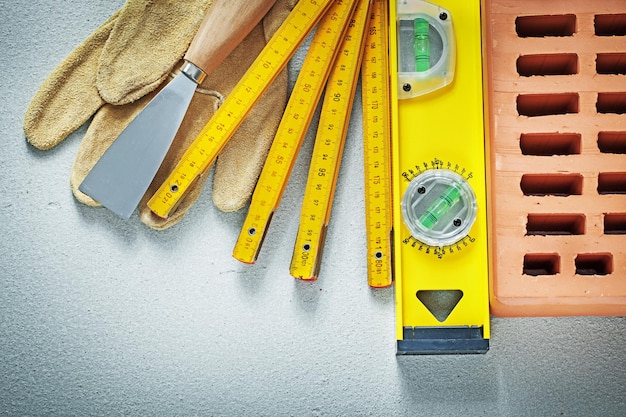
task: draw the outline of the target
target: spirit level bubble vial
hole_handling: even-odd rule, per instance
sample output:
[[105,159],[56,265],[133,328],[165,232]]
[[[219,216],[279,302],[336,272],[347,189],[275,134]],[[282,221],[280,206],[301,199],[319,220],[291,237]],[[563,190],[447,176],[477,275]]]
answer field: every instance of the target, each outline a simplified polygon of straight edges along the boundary
[[481,41],[480,0],[440,0],[433,2],[414,0],[399,0],[390,2],[390,57],[395,261],[394,267],[397,315],[397,354],[484,353],[489,349],[489,326],[486,165]]
[[403,221],[415,239],[435,248],[442,248],[449,247],[462,240],[469,232],[476,218],[476,197],[469,183],[460,175],[453,171],[445,169],[426,170],[410,182],[404,194],[401,204]]

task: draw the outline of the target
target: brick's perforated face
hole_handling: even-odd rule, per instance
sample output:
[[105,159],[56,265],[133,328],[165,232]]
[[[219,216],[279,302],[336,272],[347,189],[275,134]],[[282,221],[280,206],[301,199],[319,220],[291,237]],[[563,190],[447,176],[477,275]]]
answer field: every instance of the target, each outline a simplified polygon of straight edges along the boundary
[[626,4],[619,0],[553,2],[502,0],[486,1],[487,19],[490,105],[494,244],[494,270],[492,284],[492,308],[495,314],[507,316],[566,315],[626,315]]

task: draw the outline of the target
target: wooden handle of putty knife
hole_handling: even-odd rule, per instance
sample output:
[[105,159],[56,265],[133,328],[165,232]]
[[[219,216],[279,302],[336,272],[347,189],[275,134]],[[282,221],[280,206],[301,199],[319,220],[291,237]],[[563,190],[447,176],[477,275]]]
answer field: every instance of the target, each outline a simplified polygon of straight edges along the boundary
[[188,61],[200,68],[207,74],[212,73],[230,53],[250,32],[261,20],[277,0],[215,0],[209,9],[198,31],[184,57]]

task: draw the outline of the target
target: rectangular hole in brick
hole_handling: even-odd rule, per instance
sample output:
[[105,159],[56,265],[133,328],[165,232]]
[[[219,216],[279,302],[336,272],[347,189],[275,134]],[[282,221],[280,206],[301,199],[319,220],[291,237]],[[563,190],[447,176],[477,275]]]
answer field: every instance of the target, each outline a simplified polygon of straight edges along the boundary
[[516,31],[519,37],[550,37],[555,36],[559,37],[568,36],[572,36],[576,30],[576,16],[573,14],[567,14],[565,15],[548,15],[526,16],[517,17],[515,21]]
[[547,195],[561,196],[582,195],[583,176],[579,174],[526,174],[522,176],[520,184],[521,188],[525,196],[549,196]]
[[626,131],[616,131],[614,132],[599,132],[598,137],[598,146],[599,150],[603,153],[622,154],[626,154]]
[[539,235],[543,236],[554,235],[582,235],[585,231],[585,218],[584,214],[529,214],[527,218],[527,235]]
[[626,53],[598,53],[596,61],[596,72],[599,74],[611,74],[615,75],[626,74]]
[[523,133],[520,137],[520,147],[523,155],[545,156],[560,155],[572,155],[581,153],[581,135],[577,133]]
[[526,55],[520,56],[516,62],[517,71],[520,76],[528,76],[565,75],[572,75],[578,73],[578,58],[577,54],[567,53],[561,54],[548,54]]
[[603,15],[595,15],[594,20],[595,34],[598,36],[626,36],[626,14],[605,14]]
[[598,180],[598,186],[597,190],[599,194],[626,194],[626,172],[612,172],[608,173],[599,173]]
[[604,216],[604,235],[626,235],[626,213],[605,213]]
[[626,113],[626,92],[611,92],[609,93],[598,93],[598,97],[596,107],[598,113],[607,114],[622,114]]
[[607,275],[613,273],[613,256],[609,253],[590,253],[588,254],[578,254],[575,259],[576,274],[581,275]]
[[527,116],[531,117],[575,113],[579,113],[579,95],[576,93],[560,93],[558,94],[525,94],[517,96],[517,108],[519,116]]
[[531,276],[550,275],[555,275],[560,273],[560,256],[554,252],[549,254],[525,254],[523,264],[523,274]]

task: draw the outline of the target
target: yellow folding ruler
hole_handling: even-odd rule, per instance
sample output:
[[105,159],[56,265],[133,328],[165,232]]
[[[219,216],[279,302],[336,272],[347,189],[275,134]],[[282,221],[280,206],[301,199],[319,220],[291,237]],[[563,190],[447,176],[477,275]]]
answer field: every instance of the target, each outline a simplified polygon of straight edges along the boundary
[[318,275],[324,242],[331,211],[334,193],[360,68],[366,30],[369,23],[369,10],[370,0],[358,0],[357,6],[338,54],[327,84],[318,128],[300,215],[300,222],[290,268],[291,275],[296,278],[306,280],[316,279]]
[[393,168],[395,275],[397,319],[397,354],[443,353],[475,353],[488,351],[490,332],[489,324],[486,168],[481,41],[480,0],[438,0],[432,3],[419,0],[393,0],[390,5],[390,49]]
[[[332,68],[342,68],[344,76],[348,70],[353,69],[350,79],[342,79],[339,83],[346,81],[339,90],[331,81],[326,94],[335,97],[334,102],[346,108],[335,107],[333,114],[337,118],[344,117],[347,122],[358,73],[358,53],[346,54],[346,48],[364,47],[357,42],[363,35],[361,31],[357,40],[353,33],[346,34],[347,43],[342,45],[345,30],[351,21],[351,31],[368,26],[364,2],[352,17],[356,1],[337,1],[321,21],[307,53],[273,144],[253,195],[249,211],[232,255],[240,261],[251,263],[256,260],[270,221],[279,203],[298,152],[329,74]],[[380,219],[381,213],[390,212],[390,206],[383,206],[390,199],[389,174],[390,157],[388,143],[390,139],[387,97],[388,89],[386,17],[387,1],[378,0],[371,7],[371,16],[365,51],[369,61],[363,64],[363,77],[368,76],[368,88],[363,96],[369,107],[363,111],[368,114],[364,128],[371,138],[371,167],[365,166],[369,193],[375,200],[370,213],[366,212],[367,219],[374,216],[372,234],[368,233],[372,255],[368,260],[368,282],[374,287],[383,287],[391,284],[389,231],[391,227],[391,216]],[[321,209],[328,210],[332,200],[332,192],[321,198],[305,197],[305,202],[312,201]],[[342,140],[345,133],[338,124],[334,134],[340,137],[335,142]],[[350,98],[349,102],[337,101],[336,92]],[[336,181],[336,170],[329,170],[328,180]],[[340,154],[333,160],[327,158],[324,162],[330,164],[340,158]],[[329,114],[327,105],[322,111],[323,115]],[[307,245],[306,249],[310,252],[316,247]],[[382,237],[378,237],[384,229],[388,232]],[[335,55],[342,50],[343,58]]]
[[334,1],[331,0],[300,0],[248,70],[187,150],[175,168],[149,201],[148,205],[152,212],[161,217],[166,218],[179,202],[194,181],[206,171],[263,93],[285,66],[301,44]]
[[386,287],[392,285],[392,203],[391,180],[391,151],[390,147],[391,135],[389,100],[388,41],[388,0],[374,0],[370,9],[370,21],[363,59],[361,75],[362,92],[363,124],[365,211],[367,239],[368,282],[371,287]]
[[[249,211],[232,255],[242,262],[253,263],[257,257],[272,216],[278,206],[301,144],[332,69],[340,67],[343,78],[349,72],[350,78],[339,88],[344,79],[335,80],[335,94],[333,113],[337,126],[335,143],[339,144],[339,157],[332,160],[339,160],[356,85],[365,29],[368,25],[368,6],[371,1],[362,0],[357,8],[358,0],[314,1],[301,0],[282,26],[183,156],[180,162],[148,203],[151,210],[160,217],[167,217],[196,178],[204,173],[235,131],[252,106],[286,63],[317,21],[321,20],[314,36],[254,193]],[[391,285],[391,269],[386,266],[391,256],[388,242],[377,236],[385,229],[388,241],[391,219],[382,209],[391,196],[385,185],[384,171],[389,170],[388,147],[384,147],[390,136],[384,133],[386,120],[383,116],[388,109],[388,101],[384,93],[388,85],[380,83],[387,78],[385,23],[386,0],[375,0],[376,6],[371,13],[372,29],[368,36],[368,62],[363,64],[363,74],[368,77],[370,87],[362,95],[368,105],[365,132],[381,144],[372,143],[366,151],[372,154],[366,169],[366,200],[373,196],[375,202],[366,214],[369,240],[368,249],[373,254],[368,259],[368,282],[376,288]],[[328,196],[314,199],[316,204],[328,208],[324,219],[327,224],[338,165],[327,172],[332,185]],[[312,254],[317,252],[317,245],[305,246]],[[323,243],[323,237],[317,243]]]
[[299,73],[262,171],[253,194],[249,210],[233,252],[233,257],[245,263],[254,263],[257,257],[272,217],[278,207],[298,153],[309,127],[310,123],[323,91],[355,6],[357,0],[336,0],[319,24]]

